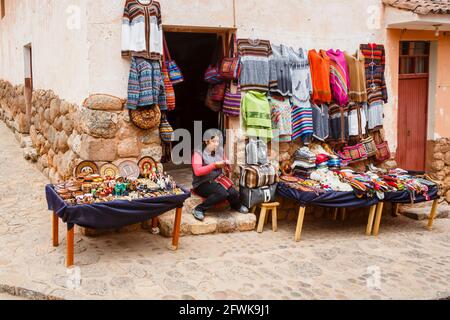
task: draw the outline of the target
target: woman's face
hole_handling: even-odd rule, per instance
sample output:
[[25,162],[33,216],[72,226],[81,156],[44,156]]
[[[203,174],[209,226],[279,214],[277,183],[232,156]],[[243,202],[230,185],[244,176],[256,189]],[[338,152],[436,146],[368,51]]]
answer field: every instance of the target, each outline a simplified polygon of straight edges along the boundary
[[218,149],[220,142],[220,141],[219,137],[214,137],[207,142],[207,147],[209,151],[216,151]]

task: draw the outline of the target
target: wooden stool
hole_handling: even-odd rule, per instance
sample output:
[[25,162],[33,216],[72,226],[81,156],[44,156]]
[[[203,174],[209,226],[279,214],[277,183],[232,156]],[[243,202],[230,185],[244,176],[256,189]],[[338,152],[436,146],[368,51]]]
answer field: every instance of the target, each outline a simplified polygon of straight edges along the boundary
[[277,208],[281,205],[277,202],[272,202],[274,203],[264,203],[260,205],[261,210],[260,213],[259,221],[257,231],[258,233],[262,233],[266,222],[267,212],[270,211],[272,212],[272,228],[275,233],[277,230]]

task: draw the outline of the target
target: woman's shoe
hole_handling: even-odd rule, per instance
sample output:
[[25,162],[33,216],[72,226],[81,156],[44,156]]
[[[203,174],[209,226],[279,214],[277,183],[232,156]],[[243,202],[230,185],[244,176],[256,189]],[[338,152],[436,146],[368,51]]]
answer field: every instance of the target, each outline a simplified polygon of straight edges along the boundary
[[200,221],[204,221],[205,217],[203,212],[199,210],[195,209],[194,208],[192,215],[193,213],[193,215],[196,219]]
[[242,214],[247,214],[249,213],[249,209],[247,207],[243,206],[241,206],[241,207],[238,211]]

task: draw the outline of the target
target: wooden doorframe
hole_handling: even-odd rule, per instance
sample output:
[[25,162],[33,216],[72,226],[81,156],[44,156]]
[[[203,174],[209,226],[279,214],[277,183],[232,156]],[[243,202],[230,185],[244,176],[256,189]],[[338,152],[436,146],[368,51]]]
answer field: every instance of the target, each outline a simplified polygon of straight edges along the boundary
[[[431,60],[430,48],[431,42],[426,40],[416,40],[412,41],[400,41],[400,49],[402,42],[425,42],[429,43],[428,50],[428,54],[424,55],[403,55],[400,51],[399,58],[399,89],[401,80],[423,79],[427,79],[426,94],[426,98],[424,126],[425,127],[424,136],[423,154],[424,164],[421,170],[425,170],[426,166],[427,152],[428,128],[429,114],[428,110],[430,106],[429,107],[430,81],[430,58]],[[416,68],[415,63],[417,57],[425,57],[428,64],[426,66],[426,73],[410,73],[402,74],[400,68],[401,70],[401,59],[406,57],[412,58],[413,62],[413,68]],[[397,140],[399,151],[406,152],[399,147],[401,146],[400,142],[401,140],[400,131],[397,129],[398,133]],[[397,118],[397,128],[400,128],[403,126],[401,114]],[[400,109],[400,99],[398,103],[399,107],[398,113],[403,112]],[[399,161],[399,154],[402,152],[397,152],[397,161]],[[404,148],[407,146],[402,146]]]

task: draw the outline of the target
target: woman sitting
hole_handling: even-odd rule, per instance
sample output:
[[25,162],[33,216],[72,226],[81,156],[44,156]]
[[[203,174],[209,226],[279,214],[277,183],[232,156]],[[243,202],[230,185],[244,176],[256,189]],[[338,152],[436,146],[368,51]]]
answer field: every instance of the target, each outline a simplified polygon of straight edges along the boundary
[[224,155],[223,149],[220,145],[220,140],[221,132],[213,129],[207,131],[204,136],[204,146],[203,150],[199,149],[194,151],[192,159],[193,175],[193,187],[196,194],[206,199],[204,202],[196,207],[193,212],[194,217],[198,220],[203,221],[205,217],[205,212],[221,202],[228,200],[233,209],[245,214],[250,211],[240,203],[239,193],[235,188],[232,181],[228,176],[230,172],[230,168]]

